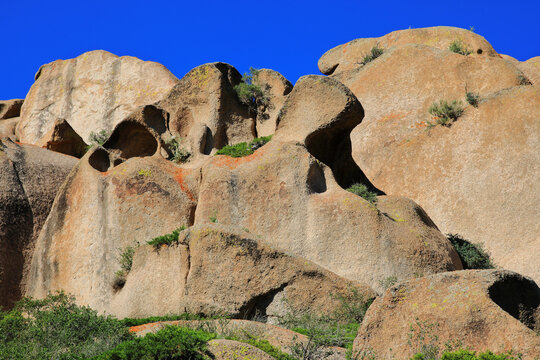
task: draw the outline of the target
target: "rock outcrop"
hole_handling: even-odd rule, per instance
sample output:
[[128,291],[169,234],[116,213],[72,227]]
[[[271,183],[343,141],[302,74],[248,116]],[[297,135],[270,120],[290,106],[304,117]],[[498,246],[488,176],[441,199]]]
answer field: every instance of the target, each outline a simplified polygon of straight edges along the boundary
[[490,350],[500,352],[511,350],[522,353],[525,359],[534,359],[540,356],[540,337],[534,332],[539,330],[540,322],[540,289],[532,280],[512,272],[497,270],[467,270],[455,272],[438,274],[404,282],[389,289],[371,305],[355,340],[353,352],[360,353],[367,351],[375,352],[377,359],[408,358],[423,349],[445,349],[445,343],[480,351]]
[[241,75],[235,68],[228,64],[222,63],[211,63],[196,67],[186,74],[162,101],[157,105],[170,114],[167,126],[171,134],[178,139],[186,139],[184,146],[195,156],[209,154],[215,149],[219,149],[226,145],[250,140],[255,137],[255,118],[247,106],[241,104],[233,87],[241,82]]
[[72,168],[76,163],[76,159],[32,146],[18,145],[8,140],[0,140],[0,306],[10,308],[14,302],[20,299],[30,264],[35,241],[43,225],[51,207],[57,191]]
[[12,118],[19,117],[20,115],[21,108],[25,100],[21,99],[12,99],[10,100],[0,101],[0,120],[8,119]]
[[21,120],[16,130],[21,142],[33,144],[43,144],[51,141],[44,136],[51,133],[57,119],[65,119],[68,123],[82,139],[88,140],[91,132],[110,131],[138,106],[154,103],[162,99],[179,80],[162,65],[152,62],[146,62],[130,56],[119,57],[106,51],[98,50],[85,53],[74,59],[54,61],[41,67],[35,77],[35,81],[26,97],[21,113]]
[[208,350],[214,356],[211,358],[218,360],[229,360],[233,359],[242,360],[251,360],[255,359],[260,360],[273,360],[274,358],[265,352],[251,345],[237,341],[222,339],[215,339],[208,342]]
[[[354,46],[342,46],[348,66],[337,66],[332,76],[350,88],[366,110],[366,117],[351,133],[353,157],[374,185],[389,194],[408,196],[420,204],[443,232],[459,234],[473,243],[483,243],[497,265],[540,279],[540,270],[536,260],[538,253],[529,249],[540,249],[540,225],[536,218],[540,189],[536,180],[539,169],[540,124],[533,109],[540,108],[540,96],[536,87],[528,85],[527,74],[516,62],[491,55],[488,45],[473,45],[484,49],[482,55],[459,55],[448,50],[447,41],[459,39],[464,30],[453,29],[439,47],[423,40],[416,40],[416,30],[402,30],[399,39],[413,39],[406,42],[378,42],[385,49],[381,56],[362,66],[360,52],[344,51]],[[465,113],[450,127],[434,126],[436,121],[429,112],[429,107],[440,100],[461,100]],[[464,101],[466,92],[477,93],[480,98],[478,109]],[[441,32],[442,28],[420,29],[427,34]],[[332,51],[320,59],[324,63],[329,55]],[[474,41],[463,38],[472,46]],[[470,32],[471,37],[483,39]]]

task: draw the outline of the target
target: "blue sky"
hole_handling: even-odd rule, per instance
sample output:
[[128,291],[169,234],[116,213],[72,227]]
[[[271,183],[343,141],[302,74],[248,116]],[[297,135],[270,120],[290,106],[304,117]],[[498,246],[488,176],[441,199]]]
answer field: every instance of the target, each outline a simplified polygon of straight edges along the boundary
[[251,66],[258,68],[271,68],[280,72],[294,83],[301,75],[319,73],[316,62],[327,49],[356,38],[381,36],[393,30],[441,25],[457,26],[468,29],[472,26],[493,45],[496,51],[510,55],[522,61],[540,54],[540,0],[522,1],[342,1],[203,1],[98,1],[49,1],[1,0],[0,33],[2,37],[3,50],[0,56],[0,99],[24,98],[40,65],[56,60],[75,57],[86,51],[100,49],[162,63],[179,78],[192,68],[203,63],[218,61],[230,63],[243,73]]

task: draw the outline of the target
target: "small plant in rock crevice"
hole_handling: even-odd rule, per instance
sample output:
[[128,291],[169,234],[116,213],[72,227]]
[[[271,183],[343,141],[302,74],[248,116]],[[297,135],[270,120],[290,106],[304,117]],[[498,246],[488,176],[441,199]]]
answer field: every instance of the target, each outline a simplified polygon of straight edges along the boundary
[[187,228],[186,227],[185,225],[182,226],[174,230],[169,234],[167,234],[153,238],[153,239],[147,242],[147,244],[154,246],[155,249],[158,249],[165,245],[165,246],[169,246],[173,244],[178,243],[179,237],[179,233]]
[[377,204],[377,195],[376,193],[369,190],[367,186],[361,183],[356,183],[346,189],[348,191],[363,198],[373,204]]
[[118,290],[124,286],[126,281],[127,276],[130,271],[132,267],[133,261],[133,257],[137,248],[139,247],[138,241],[135,246],[127,246],[123,248],[119,248],[118,261],[119,259],[121,269],[116,272],[113,287]]
[[467,48],[463,43],[461,40],[454,40],[449,46],[449,50],[455,53],[466,56],[470,55],[473,52]]
[[95,144],[101,146],[107,141],[111,134],[109,131],[103,129],[98,132],[97,133],[93,131],[90,133],[89,137],[89,141],[91,145]]
[[457,234],[447,234],[447,239],[451,242],[459,256],[462,262],[464,269],[493,269],[494,265],[491,260],[488,254],[484,250],[481,245],[471,243],[463,238]]
[[242,76],[242,81],[238,84],[234,86],[234,89],[240,102],[243,104],[248,106],[250,110],[260,116],[264,114],[267,108],[271,107],[267,86],[262,88],[253,82],[256,81],[260,71],[252,67],[250,67],[249,71]]
[[466,101],[471,105],[476,108],[477,108],[479,103],[480,97],[480,95],[476,93],[471,92],[467,92],[466,95]]
[[174,137],[165,143],[165,144],[168,149],[170,153],[170,157],[169,160],[178,163],[184,163],[188,161],[192,154],[181,145],[184,139],[180,138]]
[[[428,111],[435,119],[437,124],[449,127],[455,121],[463,114],[464,110],[462,102],[459,100],[454,100],[450,102],[442,100],[437,103],[433,103],[430,107]],[[428,122],[428,129],[434,126],[432,123]]]
[[233,157],[242,157],[247,156],[253,154],[256,150],[264,145],[270,141],[273,135],[269,135],[271,136],[260,137],[253,140],[249,142],[242,142],[237,144],[231,145],[227,145],[222,148],[216,152],[216,155],[225,155]]
[[368,54],[364,55],[363,60],[362,58],[361,64],[365,65],[370,62],[381,56],[384,52],[384,49],[378,47],[378,45],[377,45],[373,47]]

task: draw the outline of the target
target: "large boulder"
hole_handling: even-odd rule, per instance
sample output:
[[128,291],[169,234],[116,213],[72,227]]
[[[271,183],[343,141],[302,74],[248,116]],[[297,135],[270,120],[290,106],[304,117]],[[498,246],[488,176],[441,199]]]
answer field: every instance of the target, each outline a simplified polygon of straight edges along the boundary
[[51,207],[57,191],[72,168],[76,163],[76,159],[33,146],[18,145],[8,140],[0,140],[0,306],[10,308],[14,302],[20,299],[30,264],[35,241],[43,225]]
[[[332,77],[344,83],[358,98],[366,110],[366,117],[351,133],[353,157],[374,185],[389,194],[402,195],[413,199],[424,208],[441,230],[446,233],[458,233],[473,243],[483,243],[498,265],[540,280],[540,269],[535,260],[538,256],[539,240],[540,224],[535,217],[540,199],[540,188],[536,180],[539,169],[540,125],[534,112],[540,105],[540,95],[534,86],[522,85],[525,75],[514,62],[497,57],[465,56],[425,45],[408,44],[386,49],[382,56],[365,65],[357,64],[354,69],[337,72]],[[429,113],[430,105],[441,100],[462,100],[464,114],[449,127],[433,126],[436,122]],[[476,93],[481,97],[478,108],[468,105],[465,99],[466,91]]]
[[70,60],[57,60],[41,67],[35,77],[35,81],[26,97],[21,114],[21,121],[18,126],[17,133],[21,142],[35,144],[46,142],[50,140],[43,137],[51,131],[57,119],[64,119],[82,139],[88,140],[91,132],[110,131],[138,106],[154,103],[162,99],[179,80],[162,65],[154,62],[143,61],[129,56],[119,57],[106,51],[98,50],[88,52]]
[[307,76],[299,80],[284,105],[273,140],[250,156],[239,158],[216,156],[203,166],[195,223],[205,223],[212,217],[221,223],[238,225],[263,236],[274,246],[319,264],[341,276],[365,283],[380,291],[385,278],[395,276],[404,279],[422,274],[461,269],[461,264],[453,248],[421,208],[410,200],[398,197],[380,198],[378,207],[342,188],[357,182],[370,183],[351,158],[349,132],[361,119],[363,112],[358,100],[339,82],[320,76]]
[[293,90],[293,85],[282,75],[276,71],[269,69],[259,69],[253,79],[253,83],[261,88],[264,92],[268,99],[268,104],[263,111],[257,114],[257,136],[266,136],[274,134],[276,127],[276,122],[280,111],[288,95]]
[[423,350],[444,350],[447,343],[479,351],[488,350],[502,352],[513,350],[524,355],[523,359],[536,359],[540,354],[540,338],[537,333],[540,329],[540,289],[532,280],[512,272],[497,270],[469,270],[449,273],[443,273],[404,282],[389,289],[371,305],[363,321],[354,344],[353,353],[375,353],[377,359],[390,358],[408,359],[414,354]]
[[201,65],[189,71],[157,106],[171,114],[167,124],[171,135],[184,142],[183,146],[195,156],[208,154],[226,145],[250,140],[255,137],[255,117],[246,105],[241,104],[233,87],[241,82],[241,75],[235,68],[228,64],[218,62]]
[[21,99],[12,99],[10,100],[0,100],[0,120],[13,118],[21,116],[20,115],[21,108],[25,100]]
[[228,314],[233,317],[249,319],[255,316],[264,317],[271,322],[291,312],[298,313],[308,312],[313,315],[330,314],[339,306],[339,301],[328,294],[345,294],[352,289],[358,289],[367,299],[374,295],[369,288],[344,279],[308,261],[285,254],[270,247],[243,230],[216,224],[204,224],[191,227],[180,233],[178,245],[163,246],[157,250],[148,245],[138,248],[135,254],[131,271],[123,288],[112,299],[110,311],[120,317],[142,317],[159,314],[195,313],[212,314]]
[[488,42],[481,36],[471,31],[464,29],[446,26],[409,29],[395,31],[378,38],[366,38],[356,39],[328,50],[319,60],[318,67],[323,74],[329,75],[356,68],[362,61],[365,55],[368,55],[373,47],[377,47],[385,49],[393,47],[398,47],[409,44],[415,44],[424,45],[443,50],[448,50],[450,45],[455,41],[459,42],[470,51],[472,56],[496,56],[497,54],[489,42]]

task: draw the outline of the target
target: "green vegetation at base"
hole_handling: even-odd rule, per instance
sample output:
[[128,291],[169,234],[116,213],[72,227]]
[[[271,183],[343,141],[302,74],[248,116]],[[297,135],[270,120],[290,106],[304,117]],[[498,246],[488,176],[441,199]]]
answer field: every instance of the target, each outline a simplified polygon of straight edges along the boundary
[[462,349],[450,352],[444,352],[441,357],[428,357],[421,353],[414,355],[410,360],[517,360],[521,359],[521,356],[510,353],[495,354],[490,351],[479,353],[473,351]]
[[182,226],[176,229],[171,233],[156,237],[146,243],[155,247],[154,248],[158,249],[163,245],[171,246],[174,243],[178,243],[179,235],[180,232],[186,229],[185,225]]
[[232,157],[242,157],[247,156],[253,154],[256,150],[264,145],[270,141],[272,137],[272,135],[269,136],[261,137],[255,139],[250,142],[244,142],[232,145],[228,145],[217,151],[215,155],[226,155]]
[[10,359],[14,360],[57,359],[67,360],[76,359],[89,359],[113,348],[123,342],[131,340],[133,336],[123,324],[113,317],[98,315],[96,311],[84,306],[76,306],[74,298],[63,293],[58,293],[41,300],[23,299],[17,303],[14,309],[8,312],[0,312],[0,359]]
[[365,65],[370,62],[381,56],[384,53],[384,49],[377,47],[379,46],[374,46],[370,51],[368,54],[364,55],[363,60],[362,58],[361,64]]
[[495,267],[490,258],[488,254],[483,250],[482,246],[478,244],[474,244],[464,239],[458,234],[447,234],[447,239],[451,242],[459,256],[463,265],[464,269],[492,269]]
[[367,186],[361,183],[355,183],[350,187],[346,189],[348,191],[363,198],[373,204],[377,204],[377,195],[376,193],[369,190]]
[[113,349],[94,358],[94,360],[119,360],[142,359],[187,360],[200,360],[209,359],[207,352],[207,342],[217,335],[198,330],[174,326],[167,326],[155,333],[149,333],[143,337],[136,338],[122,343],[118,345]]

